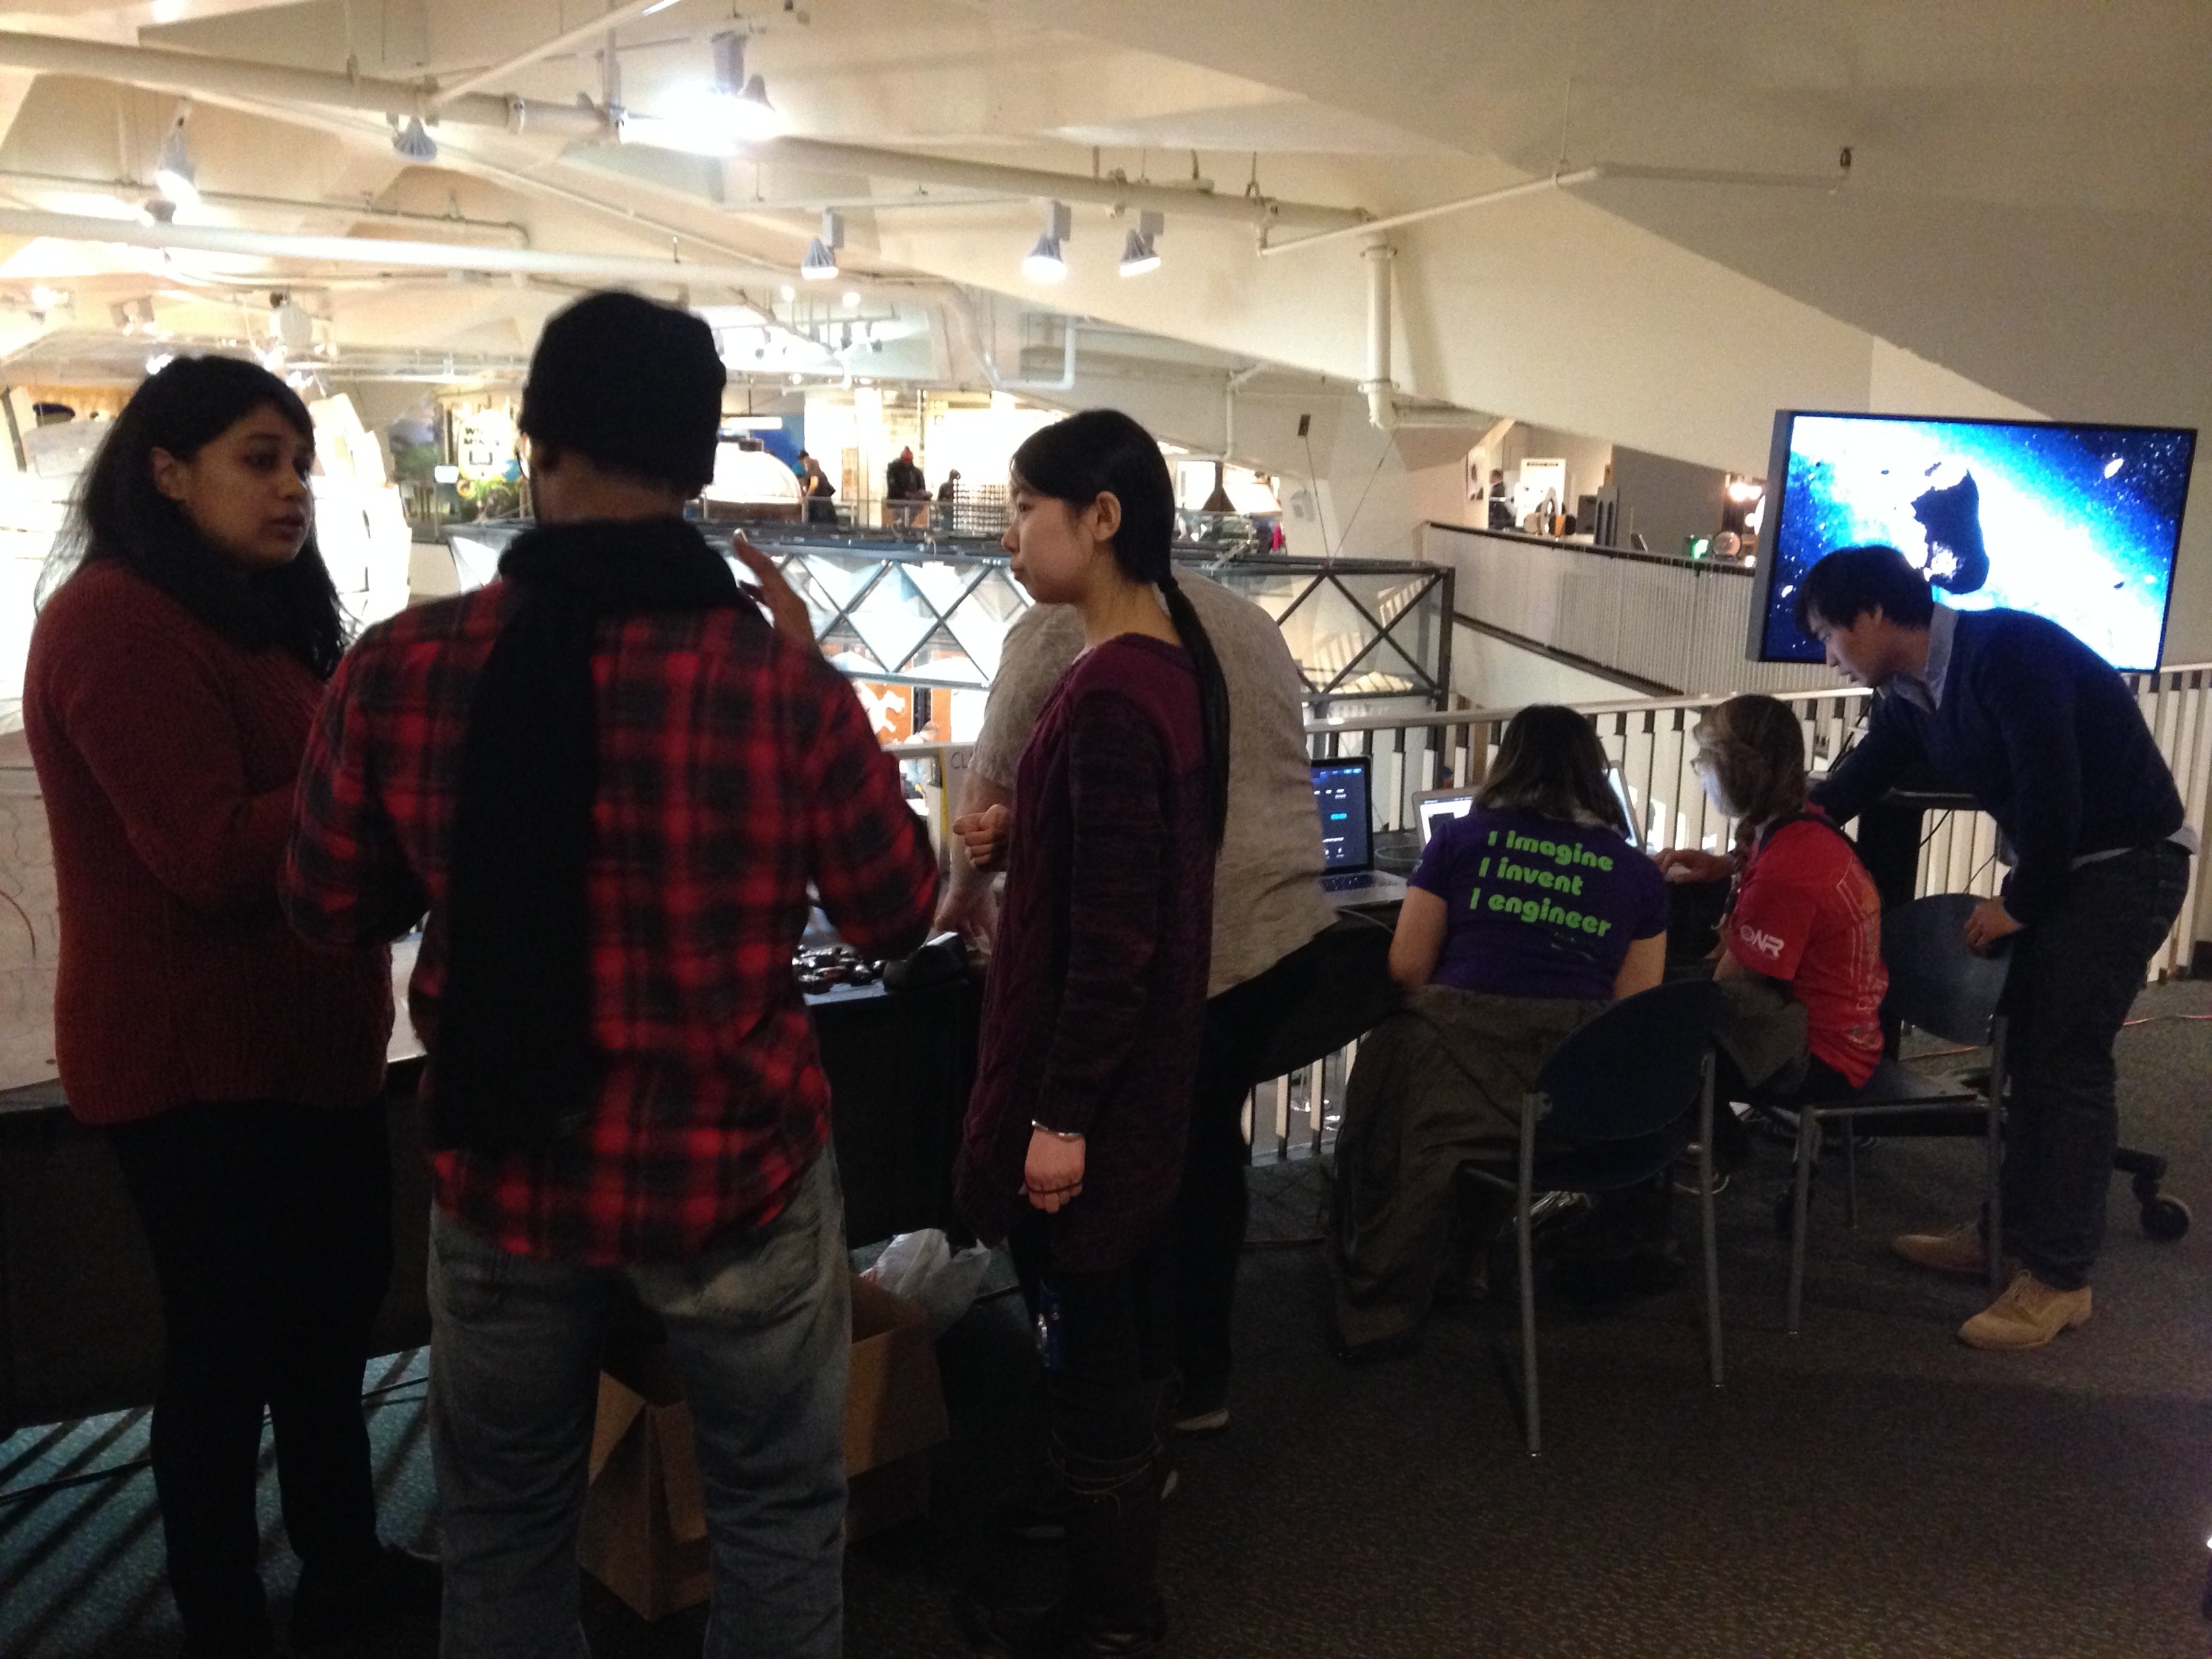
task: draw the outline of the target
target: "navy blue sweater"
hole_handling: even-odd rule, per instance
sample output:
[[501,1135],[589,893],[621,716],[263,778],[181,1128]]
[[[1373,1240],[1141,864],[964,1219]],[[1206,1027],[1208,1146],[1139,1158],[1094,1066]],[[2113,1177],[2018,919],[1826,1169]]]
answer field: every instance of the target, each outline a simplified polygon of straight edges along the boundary
[[1879,696],[1866,735],[1810,797],[1840,823],[1875,804],[1899,777],[1924,763],[1975,799],[2011,840],[2018,860],[2004,890],[2007,910],[2025,925],[2047,914],[2066,883],[2072,860],[2086,854],[2154,844],[2182,827],[2185,811],[2170,774],[2130,690],[2116,671],[2064,629],[2033,615],[2002,609],[1958,614],[1952,653],[1937,710],[1932,714],[1892,690]]

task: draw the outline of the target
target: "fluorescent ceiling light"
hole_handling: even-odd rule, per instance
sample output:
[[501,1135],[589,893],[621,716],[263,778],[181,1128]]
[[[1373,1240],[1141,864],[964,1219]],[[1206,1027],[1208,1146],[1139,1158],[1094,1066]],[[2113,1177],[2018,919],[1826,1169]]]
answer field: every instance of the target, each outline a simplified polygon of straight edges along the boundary
[[653,16],[667,9],[678,3],[678,0],[656,0],[656,3],[650,5],[639,14],[640,18]]
[[1068,270],[1062,252],[1062,242],[1072,235],[1072,214],[1066,204],[1054,200],[1048,204],[1045,228],[1020,266],[1024,277],[1034,283],[1050,284],[1066,281]]

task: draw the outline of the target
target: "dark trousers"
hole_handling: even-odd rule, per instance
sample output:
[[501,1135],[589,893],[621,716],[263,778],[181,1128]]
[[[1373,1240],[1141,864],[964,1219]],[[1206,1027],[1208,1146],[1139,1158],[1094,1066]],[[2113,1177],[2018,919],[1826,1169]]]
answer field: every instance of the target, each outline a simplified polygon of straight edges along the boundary
[[2179,847],[2163,842],[2087,865],[2073,872],[2054,910],[2014,936],[2002,1007],[2008,1018],[2008,1069],[2011,1083],[2002,1182],[2006,1243],[2038,1278],[2055,1288],[2071,1291],[2085,1285],[2101,1246],[2118,1129],[2113,1042],[2143,983],[2148,962],[2170,929],[2186,893],[2189,856]]
[[1050,1435],[1056,1459],[1064,1451],[1091,1463],[1116,1468],[1151,1461],[1155,1435],[1150,1385],[1162,1381],[1168,1370],[1165,1335],[1169,1267],[1164,1243],[1157,1240],[1127,1264],[1101,1271],[1072,1273],[1051,1266],[1051,1218],[1036,1212],[1018,1222],[1007,1241],[1033,1319],[1048,1279],[1060,1307],[1059,1364],[1047,1366],[1045,1382]]
[[1224,1390],[1231,1370],[1231,1330],[1235,1285],[1249,1222],[1248,1144],[1242,1119],[1261,1048],[1319,973],[1315,945],[1308,945],[1257,976],[1212,997],[1207,1004],[1181,1188],[1171,1217],[1175,1280],[1175,1334],[1177,1366],[1191,1398],[1209,1398]]
[[360,1399],[370,1333],[392,1268],[391,1175],[386,1108],[382,1102],[338,1112],[277,1102],[190,1103],[110,1132],[112,1145],[150,1247],[162,1302],[167,1344],[150,1435],[153,1471],[163,1523],[169,1580],[188,1637],[214,1650],[252,1651],[267,1633],[255,1504],[263,1408],[273,1427],[285,1530],[306,1571],[342,1581],[368,1565],[378,1547],[368,1443]]

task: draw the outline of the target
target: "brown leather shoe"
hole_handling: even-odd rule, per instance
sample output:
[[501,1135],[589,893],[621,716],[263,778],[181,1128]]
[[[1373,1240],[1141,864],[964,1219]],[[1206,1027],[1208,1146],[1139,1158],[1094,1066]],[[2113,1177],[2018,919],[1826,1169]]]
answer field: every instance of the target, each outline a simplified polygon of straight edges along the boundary
[[[1969,1277],[1982,1277],[1987,1270],[1987,1245],[1978,1222],[1968,1221],[1941,1232],[1905,1234],[1892,1238],[1891,1248],[1897,1255],[1913,1265],[1937,1272]],[[2008,1257],[2004,1264],[2008,1272],[2016,1269],[2017,1264]]]
[[2024,1267],[1990,1306],[1960,1327],[1960,1339],[1974,1348],[1994,1351],[2034,1348],[2048,1343],[2063,1331],[2083,1325],[2092,1315],[2092,1292],[2087,1285],[2075,1291],[2061,1291],[2046,1285]]

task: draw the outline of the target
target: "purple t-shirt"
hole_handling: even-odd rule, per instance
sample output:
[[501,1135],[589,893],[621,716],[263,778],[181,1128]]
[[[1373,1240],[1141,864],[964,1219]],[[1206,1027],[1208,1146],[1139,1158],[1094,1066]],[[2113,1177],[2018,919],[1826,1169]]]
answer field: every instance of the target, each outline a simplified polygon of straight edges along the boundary
[[1410,882],[1445,901],[1448,933],[1431,982],[1476,992],[1536,998],[1607,999],[1632,941],[1665,933],[1668,922],[1665,882],[1655,862],[1615,832],[1524,811],[1490,811],[1477,808],[1461,818],[1441,820]]

